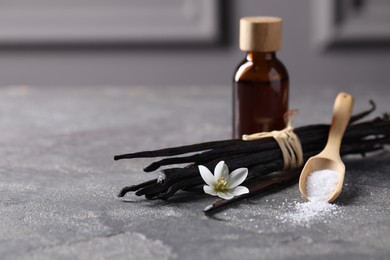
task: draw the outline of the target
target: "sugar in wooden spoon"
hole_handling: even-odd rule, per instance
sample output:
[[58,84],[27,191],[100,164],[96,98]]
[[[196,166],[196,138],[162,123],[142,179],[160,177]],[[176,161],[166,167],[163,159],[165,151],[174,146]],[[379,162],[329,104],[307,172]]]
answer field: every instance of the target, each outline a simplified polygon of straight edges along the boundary
[[[342,138],[344,134],[351,116],[354,100],[352,96],[346,93],[342,92],[337,95],[334,105],[332,122],[330,127],[328,139],[326,146],[319,154],[310,158],[306,163],[301,173],[299,181],[299,188],[302,195],[306,200],[311,200],[311,195],[307,192],[315,193],[315,197],[320,199],[321,196],[326,196],[328,202],[333,202],[338,197],[342,190],[345,172],[345,166],[340,157],[340,149]],[[311,180],[323,182],[323,184],[317,187],[312,185],[312,181],[309,188],[308,183],[309,175]],[[335,174],[337,175],[337,181],[334,181],[334,187],[330,186],[330,191],[328,186],[332,184],[332,180]],[[323,192],[328,193],[329,194],[317,194]],[[325,174],[326,175],[321,177],[319,176]],[[330,174],[327,177],[326,174]]]

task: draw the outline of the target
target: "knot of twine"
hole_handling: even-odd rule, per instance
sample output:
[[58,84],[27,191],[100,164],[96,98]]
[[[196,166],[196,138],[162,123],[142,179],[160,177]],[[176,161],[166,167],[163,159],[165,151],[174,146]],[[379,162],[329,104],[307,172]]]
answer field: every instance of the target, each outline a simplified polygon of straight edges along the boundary
[[279,146],[282,152],[283,156],[284,165],[284,169],[296,168],[300,167],[303,163],[303,153],[300,141],[298,137],[294,132],[294,128],[292,126],[292,122],[297,114],[298,110],[289,110],[284,116],[286,124],[285,128],[279,131],[266,132],[262,132],[249,135],[243,135],[242,140],[248,141],[271,137],[275,139]]

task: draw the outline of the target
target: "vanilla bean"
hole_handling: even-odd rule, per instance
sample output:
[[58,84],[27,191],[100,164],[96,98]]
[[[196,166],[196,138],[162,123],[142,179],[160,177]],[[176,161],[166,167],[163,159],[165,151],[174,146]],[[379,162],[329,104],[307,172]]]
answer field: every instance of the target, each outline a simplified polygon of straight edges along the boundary
[[374,119],[373,121],[360,123],[355,125],[351,125],[347,130],[344,136],[343,140],[356,139],[360,139],[367,136],[374,135],[384,135],[389,134],[390,128],[390,123],[386,121],[378,121]]
[[[201,163],[197,162],[195,162],[191,165],[190,165],[185,168],[170,168],[162,170],[159,173],[159,180],[162,181],[172,181],[174,180],[190,178],[198,174],[198,168],[197,166]],[[245,154],[241,154],[237,155],[229,156],[219,155],[221,156],[215,159],[211,160],[210,160],[202,164],[203,165],[210,169],[214,169],[218,162],[219,162],[223,160],[225,161],[229,161],[233,159],[245,157],[247,155]]]
[[276,186],[284,185],[292,181],[296,181],[300,173],[300,168],[295,170],[284,171],[269,175],[263,178],[255,185],[249,188],[249,193],[238,196],[230,200],[226,200],[220,199],[216,201],[212,204],[208,206],[204,209],[204,213],[208,215],[212,214],[221,209],[227,205],[235,202],[243,200],[258,194]]
[[177,182],[172,185],[163,193],[158,194],[157,198],[161,199],[166,200],[171,197],[178,191],[189,185],[194,186],[204,183],[203,180],[196,177],[194,178],[185,180]]
[[157,183],[157,179],[153,179],[148,181],[135,185],[123,187],[117,196],[119,197],[123,197],[127,194],[126,193],[139,190],[139,189],[154,183]]
[[169,188],[169,186],[165,186],[158,183],[154,183],[139,189],[135,192],[135,195],[140,196],[147,194],[154,193],[158,193],[163,192]]
[[176,157],[166,158],[152,163],[144,168],[144,172],[150,172],[158,169],[159,167],[167,165],[193,162],[202,163],[208,161],[213,160],[219,157],[223,154],[224,156],[240,154],[241,153],[249,153],[259,151],[264,151],[270,149],[274,149],[278,147],[272,138],[266,138],[260,142],[257,140],[249,142],[245,141],[241,141],[236,144],[229,147],[215,149],[201,153],[193,155],[182,157]]
[[237,139],[235,140],[232,140],[226,140],[206,142],[197,144],[187,145],[176,147],[162,149],[150,151],[146,151],[126,154],[118,155],[114,155],[114,160],[126,159],[141,158],[159,157],[164,156],[170,156],[187,153],[212,149],[218,148],[231,145],[242,140]]
[[374,101],[373,100],[369,100],[369,104],[371,105],[371,108],[367,110],[352,116],[349,122],[350,124],[353,123],[354,123],[362,119],[370,114],[374,111],[376,110],[376,105]]
[[342,156],[352,154],[360,154],[365,155],[363,154],[373,152],[375,151],[382,150],[386,144],[390,144],[390,139],[388,138],[375,138],[377,139],[361,140],[360,141],[355,143],[351,143],[347,145],[342,145],[340,153]]
[[204,184],[200,185],[196,185],[194,186],[188,185],[185,186],[181,189],[184,191],[195,193],[199,193],[204,191],[203,188]]

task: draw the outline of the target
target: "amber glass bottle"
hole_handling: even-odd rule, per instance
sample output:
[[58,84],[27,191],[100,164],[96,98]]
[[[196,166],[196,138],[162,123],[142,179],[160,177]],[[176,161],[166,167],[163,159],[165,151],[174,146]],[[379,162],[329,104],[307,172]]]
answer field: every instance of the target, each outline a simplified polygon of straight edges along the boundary
[[288,109],[289,83],[288,73],[281,61],[276,58],[276,51],[280,49],[281,43],[281,19],[276,17],[247,17],[240,20],[240,49],[246,52],[244,60],[238,66],[235,72],[233,82],[233,138],[241,138],[243,134],[252,134],[252,133],[282,129],[285,125],[283,116]]

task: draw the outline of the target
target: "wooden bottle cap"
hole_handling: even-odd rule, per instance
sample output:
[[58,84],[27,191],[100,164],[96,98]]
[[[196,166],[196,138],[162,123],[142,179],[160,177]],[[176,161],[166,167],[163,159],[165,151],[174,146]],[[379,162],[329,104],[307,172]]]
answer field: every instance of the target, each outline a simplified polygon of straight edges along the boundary
[[282,26],[282,19],[278,17],[272,17],[261,16],[257,17],[245,17],[240,19],[240,49],[244,51],[271,52],[279,50],[281,48]]

